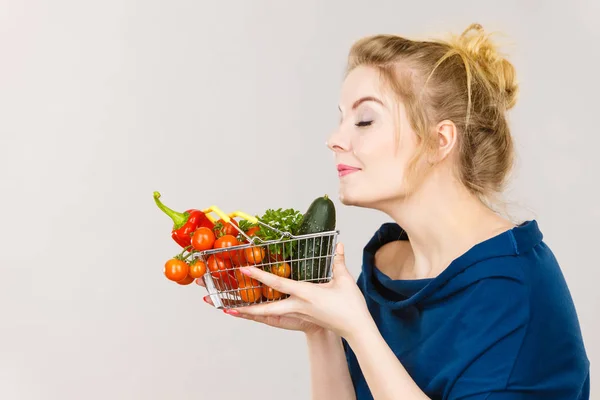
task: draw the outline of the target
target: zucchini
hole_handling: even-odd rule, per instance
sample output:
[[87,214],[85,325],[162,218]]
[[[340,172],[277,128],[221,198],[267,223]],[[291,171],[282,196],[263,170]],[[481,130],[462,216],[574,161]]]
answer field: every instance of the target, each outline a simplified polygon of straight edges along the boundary
[[[292,270],[292,279],[302,281],[307,280],[318,282],[326,277],[328,260],[327,256],[333,252],[333,236],[320,236],[322,237],[306,238],[300,239],[297,251],[291,262]],[[301,235],[333,231],[336,226],[336,212],[334,204],[328,196],[324,195],[323,197],[318,197],[313,201],[304,215],[300,226],[296,235]]]

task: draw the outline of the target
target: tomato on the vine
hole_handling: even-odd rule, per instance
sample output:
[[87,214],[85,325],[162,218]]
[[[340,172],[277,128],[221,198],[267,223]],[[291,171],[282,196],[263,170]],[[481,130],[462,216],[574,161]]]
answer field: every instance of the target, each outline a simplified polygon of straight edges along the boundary
[[195,278],[188,274],[183,280],[177,281],[178,284],[183,285],[187,285],[191,284],[194,280]]
[[186,278],[188,274],[189,268],[188,264],[184,261],[176,258],[172,258],[167,261],[164,266],[164,275],[170,280],[177,282],[182,280]]
[[192,247],[196,250],[201,251],[212,249],[216,239],[214,232],[210,228],[204,227],[200,227],[194,232],[192,236],[191,243]]
[[205,274],[207,269],[206,265],[202,260],[198,259],[191,264],[190,265],[188,274],[194,278],[200,278]]

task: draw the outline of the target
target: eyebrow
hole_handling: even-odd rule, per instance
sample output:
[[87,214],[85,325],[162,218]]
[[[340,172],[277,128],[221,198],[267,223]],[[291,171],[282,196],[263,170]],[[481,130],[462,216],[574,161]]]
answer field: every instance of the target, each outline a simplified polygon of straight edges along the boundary
[[[372,96],[364,96],[366,97],[362,97],[354,102],[352,106],[352,110],[355,110],[358,106],[364,102],[371,101],[378,103],[383,106],[384,106],[383,102],[377,98]],[[340,112],[342,111],[340,106],[338,106],[338,108]]]

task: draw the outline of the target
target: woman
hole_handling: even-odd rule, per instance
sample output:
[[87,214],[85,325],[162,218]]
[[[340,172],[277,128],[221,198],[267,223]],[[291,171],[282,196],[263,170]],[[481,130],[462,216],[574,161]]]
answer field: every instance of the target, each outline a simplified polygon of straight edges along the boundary
[[281,328],[305,331],[310,355],[313,399],[326,399],[585,399],[589,398],[589,366],[574,305],[559,266],[534,220],[515,225],[491,209],[496,194],[500,193],[513,161],[513,145],[506,114],[516,103],[517,87],[513,65],[500,56],[480,25],[474,24],[461,35],[446,41],[413,41],[397,36],[379,35],[359,40],[350,50],[348,72],[341,91],[340,124],[327,144],[334,151],[340,178],[340,199],[343,204],[371,208],[387,213],[394,222],[381,225],[364,249],[362,272],[356,284],[346,268],[343,245],[338,245],[331,282],[320,285],[281,278],[256,268],[243,268],[244,273],[290,296],[287,300],[229,310],[229,314]]

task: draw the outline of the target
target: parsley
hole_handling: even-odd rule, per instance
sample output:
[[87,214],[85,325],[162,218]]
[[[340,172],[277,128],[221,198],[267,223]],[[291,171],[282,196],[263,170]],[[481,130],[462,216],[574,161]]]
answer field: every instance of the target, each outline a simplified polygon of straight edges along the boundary
[[238,224],[240,228],[241,229],[245,232],[246,232],[251,228],[254,226],[258,225],[243,219],[241,219]]
[[[291,208],[285,209],[280,208],[278,209],[269,209],[261,216],[257,216],[260,222],[284,232],[288,232],[293,235],[296,235],[302,222],[303,214],[299,211]],[[284,259],[288,259],[296,249],[297,245],[296,241],[285,243],[291,239],[285,236],[282,243],[278,243],[269,245],[269,253],[282,255]],[[266,241],[280,239],[282,235],[278,232],[261,225],[257,235],[262,239]]]

